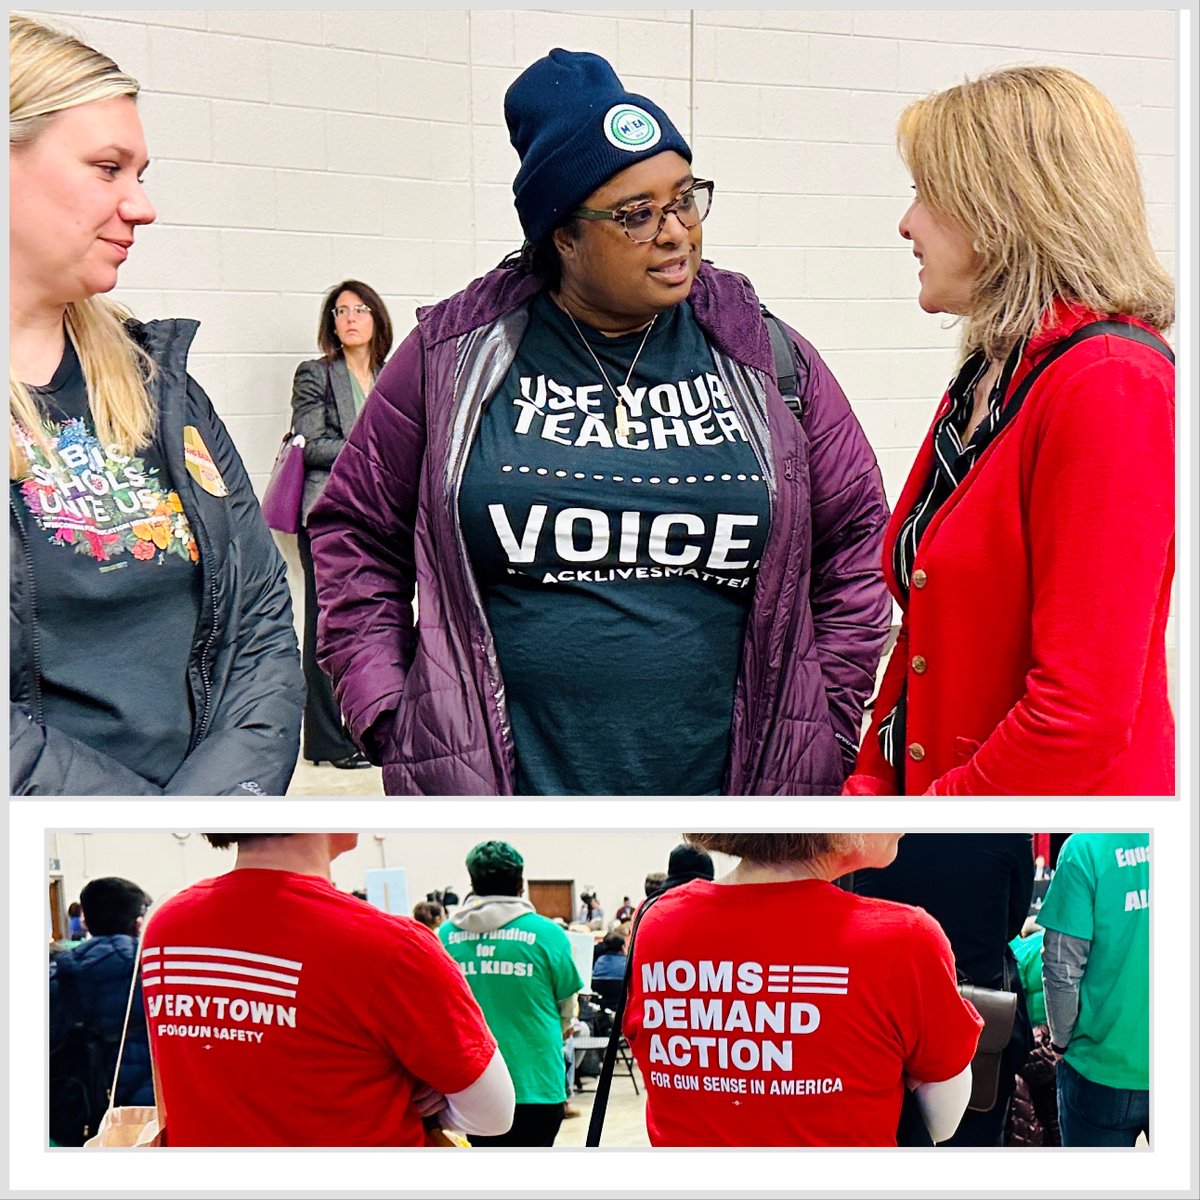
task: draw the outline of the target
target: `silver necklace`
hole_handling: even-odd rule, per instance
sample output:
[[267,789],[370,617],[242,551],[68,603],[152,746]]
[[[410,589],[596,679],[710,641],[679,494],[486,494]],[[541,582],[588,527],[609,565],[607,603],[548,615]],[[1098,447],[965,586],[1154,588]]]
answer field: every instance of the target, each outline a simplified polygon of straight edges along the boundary
[[[613,385],[604,367],[580,329],[573,315],[560,302],[559,306],[568,317],[582,342],[600,371],[615,401],[616,428],[618,437],[623,439],[627,437],[629,429],[627,406],[624,396]],[[622,386],[626,391],[640,355],[644,349],[657,318],[656,313],[647,327],[641,343],[631,363]]]

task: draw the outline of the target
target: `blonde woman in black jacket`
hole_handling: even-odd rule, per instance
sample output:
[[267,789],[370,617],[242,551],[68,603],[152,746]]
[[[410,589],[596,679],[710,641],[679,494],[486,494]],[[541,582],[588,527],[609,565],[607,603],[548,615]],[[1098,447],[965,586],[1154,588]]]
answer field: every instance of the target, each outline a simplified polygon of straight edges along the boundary
[[298,547],[305,580],[305,602],[302,656],[307,693],[303,739],[304,757],[315,763],[327,762],[340,769],[366,768],[371,765],[350,737],[333,696],[330,681],[316,664],[317,596],[310,543],[306,526],[310,510],[325,488],[331,470],[391,348],[393,337],[389,314],[377,291],[360,281],[351,279],[335,284],[322,299],[317,338],[323,357],[302,362],[295,372],[292,398],[293,432],[304,436],[305,483],[303,492]]
[[302,685],[285,573],[240,459],[209,400],[187,373],[187,353],[198,323],[179,319],[138,324],[101,294],[111,290],[139,229],[157,216],[140,180],[148,157],[134,99],[139,84],[93,48],[26,17],[10,15],[10,792],[20,795],[265,795],[285,792],[297,757]]

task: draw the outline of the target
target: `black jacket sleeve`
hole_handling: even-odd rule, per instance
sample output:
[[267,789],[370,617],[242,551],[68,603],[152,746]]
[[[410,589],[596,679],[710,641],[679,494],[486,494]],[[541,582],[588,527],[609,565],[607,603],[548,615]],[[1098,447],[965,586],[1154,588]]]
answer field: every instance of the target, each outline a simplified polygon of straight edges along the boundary
[[292,433],[304,435],[303,457],[305,468],[329,470],[346,441],[340,429],[329,425],[328,382],[329,378],[325,360],[308,360],[299,364],[294,377],[292,397]]
[[217,656],[222,686],[205,736],[168,783],[164,793],[182,795],[284,795],[298,757],[300,726],[305,694],[285,565],[264,521],[245,469],[227,432],[201,388],[189,378],[189,402],[195,418],[201,425],[216,465],[228,488],[229,542],[221,585],[232,590],[228,619],[218,631],[221,642]]
[[1013,835],[1011,850],[1011,878],[1009,890],[1008,941],[1018,936],[1028,916],[1032,897],[1035,871],[1033,857],[1032,834]]

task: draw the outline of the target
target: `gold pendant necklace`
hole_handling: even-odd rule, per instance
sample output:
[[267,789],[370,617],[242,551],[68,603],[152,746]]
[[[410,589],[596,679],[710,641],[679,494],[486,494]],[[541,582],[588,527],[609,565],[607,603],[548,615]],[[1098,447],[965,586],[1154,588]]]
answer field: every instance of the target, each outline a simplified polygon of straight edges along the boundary
[[[587,340],[572,314],[559,301],[559,306],[568,317],[582,342],[600,371],[615,401],[615,412],[616,430],[618,438],[623,440],[627,439],[629,430],[627,405],[623,395],[613,385],[603,365]],[[644,349],[657,318],[656,313],[647,327],[641,343],[629,367],[622,388],[626,391],[640,355]]]

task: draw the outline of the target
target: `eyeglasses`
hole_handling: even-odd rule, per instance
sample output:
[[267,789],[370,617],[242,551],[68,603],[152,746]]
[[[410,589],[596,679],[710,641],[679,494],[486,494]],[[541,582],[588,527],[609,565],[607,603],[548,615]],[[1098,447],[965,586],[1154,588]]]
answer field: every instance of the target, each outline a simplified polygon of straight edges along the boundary
[[588,220],[611,220],[620,224],[626,234],[633,242],[641,244],[653,241],[658,237],[669,214],[674,214],[686,228],[694,228],[706,218],[710,210],[715,185],[712,181],[696,180],[690,187],[665,206],[641,202],[616,210],[577,209],[572,215]]
[[358,305],[350,306],[343,305],[335,307],[331,310],[336,319],[344,318],[352,313],[359,316],[367,315],[371,313],[371,308],[363,303]]

